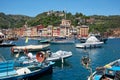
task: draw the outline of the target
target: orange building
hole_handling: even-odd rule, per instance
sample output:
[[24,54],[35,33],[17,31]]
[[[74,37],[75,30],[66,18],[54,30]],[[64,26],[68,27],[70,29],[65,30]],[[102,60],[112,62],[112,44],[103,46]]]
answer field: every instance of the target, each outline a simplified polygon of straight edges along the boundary
[[80,29],[79,33],[79,37],[87,37],[89,34],[89,27],[85,25],[81,25],[79,29]]

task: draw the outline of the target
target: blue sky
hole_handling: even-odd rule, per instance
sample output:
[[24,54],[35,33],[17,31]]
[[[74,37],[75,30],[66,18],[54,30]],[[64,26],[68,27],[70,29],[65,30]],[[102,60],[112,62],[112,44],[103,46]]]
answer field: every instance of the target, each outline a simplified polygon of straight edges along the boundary
[[7,14],[18,14],[22,15],[33,16],[33,17],[40,13],[45,12],[51,10],[57,11],[55,10],[61,11],[66,10],[64,11],[70,12],[74,14],[77,12],[80,12],[86,15],[120,15],[120,0],[0,0],[0,12],[3,12]]

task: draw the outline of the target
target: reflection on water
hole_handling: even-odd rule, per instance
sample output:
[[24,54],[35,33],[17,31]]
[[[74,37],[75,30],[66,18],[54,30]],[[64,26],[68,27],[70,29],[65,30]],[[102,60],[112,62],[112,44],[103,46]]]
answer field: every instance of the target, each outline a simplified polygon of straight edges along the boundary
[[72,67],[72,66],[69,61],[64,59],[64,60],[63,64],[61,60],[60,62],[60,60],[55,62],[54,67],[57,67],[63,69],[63,68],[67,68]]
[[48,74],[44,76],[40,76],[42,77],[36,80],[54,80],[52,78],[52,74]]
[[82,49],[76,48],[76,51],[80,52],[81,54],[82,52],[82,56],[88,55],[92,60],[96,60],[97,57],[96,57],[98,53],[99,55],[100,51],[102,48],[98,49],[100,48],[96,49]]

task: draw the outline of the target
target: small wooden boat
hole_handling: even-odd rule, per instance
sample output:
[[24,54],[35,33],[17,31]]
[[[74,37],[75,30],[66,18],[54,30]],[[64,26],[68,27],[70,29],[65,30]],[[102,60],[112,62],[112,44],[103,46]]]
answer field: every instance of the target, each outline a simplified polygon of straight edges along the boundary
[[10,60],[8,61],[4,61],[0,62],[0,80],[35,80],[44,74],[52,73],[52,66],[54,63],[55,62],[48,61],[44,61],[45,59],[46,58],[39,55],[39,57],[37,56],[36,55],[37,61],[32,62],[28,64],[29,63],[23,64],[22,63],[22,62]]
[[11,48],[11,52],[14,53],[24,52],[27,53],[30,51],[39,51],[41,49],[45,48],[49,46],[49,44],[45,44],[43,45],[32,45],[20,46],[14,46]]
[[96,71],[90,75],[91,76],[87,79],[90,80],[120,80],[120,59],[116,60],[102,67],[100,67],[96,68]]

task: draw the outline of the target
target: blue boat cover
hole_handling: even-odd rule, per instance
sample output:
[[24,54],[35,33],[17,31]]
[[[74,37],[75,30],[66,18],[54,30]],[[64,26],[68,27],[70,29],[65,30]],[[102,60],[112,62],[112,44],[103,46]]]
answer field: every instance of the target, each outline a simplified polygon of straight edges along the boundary
[[1,78],[1,77],[5,76],[12,75],[16,74],[16,70],[14,70],[14,61],[6,61],[4,62],[0,62],[0,80]]
[[115,71],[120,71],[120,66],[111,66],[113,67],[108,69]]
[[94,80],[100,80],[100,79],[102,75],[95,75],[94,78]]

